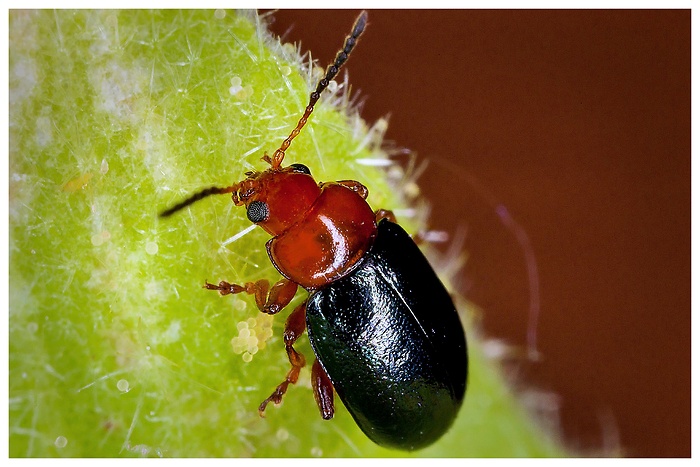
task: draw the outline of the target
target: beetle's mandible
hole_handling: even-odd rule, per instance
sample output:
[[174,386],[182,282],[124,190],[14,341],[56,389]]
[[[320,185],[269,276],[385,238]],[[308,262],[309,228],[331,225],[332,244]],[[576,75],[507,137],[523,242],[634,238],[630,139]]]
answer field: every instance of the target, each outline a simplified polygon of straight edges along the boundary
[[322,417],[329,420],[334,415],[334,391],[339,396],[363,432],[378,445],[407,450],[419,449],[433,443],[449,429],[461,406],[467,385],[467,349],[465,335],[452,300],[426,259],[408,234],[398,225],[390,211],[372,210],[366,201],[369,190],[359,182],[350,180],[317,183],[304,164],[282,165],[286,151],[307,122],[319,97],[347,59],[367,25],[367,14],[364,10],[356,20],[349,36],[311,95],[309,102],[298,124],[271,157],[262,157],[271,167],[261,172],[248,172],[245,179],[228,187],[208,187],[162,213],[166,217],[209,195],[230,193],[236,206],[246,206],[248,218],[272,236],[266,245],[271,262],[284,278],[272,285],[265,279],[240,285],[222,281],[217,284],[205,283],[204,288],[217,291],[222,295],[245,293],[253,295],[260,312],[276,314],[291,302],[299,285],[311,293],[286,319],[284,343],[291,367],[284,380],[258,408],[261,416],[269,402],[280,403],[290,384],[296,383],[306,359],[293,346],[306,328],[315,356],[311,371],[313,391]]

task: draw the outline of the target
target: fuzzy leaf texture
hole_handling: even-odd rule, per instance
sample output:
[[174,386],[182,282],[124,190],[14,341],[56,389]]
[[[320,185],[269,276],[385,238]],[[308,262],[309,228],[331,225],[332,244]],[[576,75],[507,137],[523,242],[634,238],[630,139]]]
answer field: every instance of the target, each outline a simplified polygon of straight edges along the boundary
[[[266,168],[260,157],[273,152],[297,123],[319,71],[307,68],[294,47],[279,45],[254,14],[217,11],[38,11],[10,11],[10,178],[9,452],[12,457],[124,457],[327,456],[542,456],[563,454],[526,415],[504,384],[496,365],[482,357],[477,337],[470,335],[470,380],[465,404],[452,430],[434,446],[409,454],[377,447],[363,435],[339,401],[335,419],[324,422],[318,414],[311,389],[308,364],[280,406],[269,406],[266,419],[259,418],[256,407],[281,382],[289,367],[281,338],[286,314],[304,297],[301,291],[288,310],[273,318],[258,312],[251,296],[222,296],[202,289],[203,280],[240,282],[280,278],[268,260],[264,245],[268,237],[261,229],[251,229],[243,208],[235,208],[227,195],[208,198],[168,219],[159,219],[158,212],[206,186],[227,186],[244,178],[244,171]],[[324,94],[305,129],[290,147],[285,163],[304,162],[319,180],[357,179],[369,187],[372,207],[398,208],[407,206],[385,171],[357,163],[358,159],[387,157],[380,151],[381,125],[369,128],[358,118],[349,118],[342,82],[338,89]],[[313,354],[305,336],[297,346],[310,362]],[[409,219],[400,219],[410,231],[418,227]]]

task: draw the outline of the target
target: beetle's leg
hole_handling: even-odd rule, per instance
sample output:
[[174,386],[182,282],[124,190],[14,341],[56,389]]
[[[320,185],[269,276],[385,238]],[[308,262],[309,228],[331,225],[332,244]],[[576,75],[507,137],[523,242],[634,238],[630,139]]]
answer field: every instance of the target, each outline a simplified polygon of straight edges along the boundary
[[270,396],[261,403],[258,410],[261,417],[264,417],[264,411],[269,402],[273,402],[279,404],[289,385],[297,382],[301,368],[305,365],[305,357],[294,349],[293,345],[296,341],[303,333],[306,326],[305,316],[306,310],[306,300],[288,316],[285,326],[284,337],[285,348],[292,367],[287,374],[285,380],[280,384]]
[[394,213],[390,210],[382,209],[378,209],[375,213],[375,220],[377,223],[383,219],[386,219],[390,221],[390,222],[397,223],[397,221]]
[[264,279],[254,282],[247,282],[243,286],[222,281],[217,285],[206,282],[203,287],[209,290],[216,290],[222,295],[235,294],[243,292],[255,296],[256,304],[260,311],[269,314],[276,314],[289,304],[293,298],[297,290],[297,284],[287,279],[283,279],[277,282],[270,288],[269,281]]
[[315,399],[320,411],[321,415],[324,420],[330,420],[334,414],[334,389],[331,381],[317,359],[316,358],[312,366],[311,379]]
[[343,180],[335,182],[350,189],[357,193],[364,199],[366,199],[369,193],[368,189],[364,185],[357,181],[351,180]]
[[[429,230],[430,231],[420,231],[412,235],[410,235],[414,242],[419,245],[423,243],[439,243],[446,242],[449,238],[446,232]],[[395,215],[391,210],[380,209],[375,212],[375,220],[377,223],[383,219],[389,220],[390,222],[397,223]]]

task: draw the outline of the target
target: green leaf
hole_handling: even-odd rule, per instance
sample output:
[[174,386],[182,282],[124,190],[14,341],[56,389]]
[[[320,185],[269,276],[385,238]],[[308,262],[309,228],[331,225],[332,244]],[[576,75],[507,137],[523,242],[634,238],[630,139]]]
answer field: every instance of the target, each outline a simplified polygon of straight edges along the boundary
[[[335,419],[324,422],[317,413],[306,367],[279,407],[269,406],[266,419],[258,417],[257,406],[281,382],[289,367],[281,338],[285,318],[259,314],[250,296],[223,296],[201,289],[204,280],[237,282],[280,278],[265,254],[266,235],[261,229],[250,230],[244,209],[236,209],[226,196],[210,197],[166,220],[157,213],[208,185],[227,186],[244,178],[244,171],[264,168],[263,153],[272,153],[298,121],[319,73],[305,68],[295,49],[275,42],[255,15],[218,11],[15,11],[10,11],[10,323],[10,455],[14,457],[144,456],[189,457],[232,456],[394,456],[408,454],[376,447],[362,434],[339,402]],[[412,456],[544,456],[564,453],[538,430],[506,387],[495,364],[484,358],[475,334],[470,332],[470,383],[465,404],[453,429],[435,445]],[[319,180],[357,179],[369,187],[373,207],[405,208],[404,191],[394,183],[404,174],[359,164],[357,160],[386,158],[380,147],[384,121],[370,128],[350,112],[343,84],[336,91],[324,94],[305,129],[288,150],[286,162],[304,162]],[[298,346],[307,357],[313,354],[304,337]],[[401,219],[402,223],[415,231],[420,220]]]

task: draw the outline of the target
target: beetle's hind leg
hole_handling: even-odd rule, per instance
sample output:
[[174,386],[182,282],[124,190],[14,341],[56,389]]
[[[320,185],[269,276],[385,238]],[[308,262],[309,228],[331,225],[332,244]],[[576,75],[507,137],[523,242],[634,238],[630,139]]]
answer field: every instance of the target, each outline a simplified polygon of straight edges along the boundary
[[209,290],[216,290],[222,295],[236,294],[244,292],[255,296],[256,304],[260,311],[269,314],[276,314],[290,303],[297,291],[297,284],[284,278],[277,282],[271,288],[268,281],[263,279],[255,282],[247,282],[243,286],[229,283],[225,281],[220,281],[218,285],[209,283],[206,280],[203,287]]
[[325,421],[333,418],[334,412],[334,389],[330,379],[322,367],[319,361],[316,358],[312,366],[311,378],[315,399],[320,411],[322,417]]
[[292,367],[287,374],[285,380],[280,384],[277,387],[270,396],[261,403],[258,409],[260,416],[264,417],[264,412],[267,405],[271,402],[277,404],[281,403],[282,399],[288,388],[289,384],[294,384],[297,382],[301,368],[305,365],[305,359],[303,355],[295,350],[293,346],[296,341],[304,332],[306,325],[305,317],[306,309],[306,300],[288,316],[285,326],[284,337],[285,348]]

